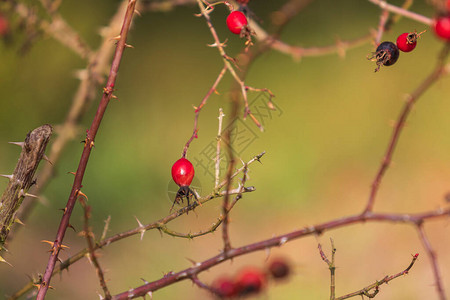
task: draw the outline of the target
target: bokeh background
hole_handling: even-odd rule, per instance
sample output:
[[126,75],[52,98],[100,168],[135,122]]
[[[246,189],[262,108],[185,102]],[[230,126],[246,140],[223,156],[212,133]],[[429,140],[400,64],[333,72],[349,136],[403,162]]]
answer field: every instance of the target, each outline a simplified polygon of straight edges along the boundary
[[[256,192],[245,194],[231,214],[230,234],[232,246],[239,246],[318,223],[361,212],[367,200],[371,183],[382,159],[396,119],[404,103],[405,94],[412,92],[432,69],[442,44],[425,25],[404,18],[382,39],[394,41],[400,33],[427,30],[412,53],[402,53],[397,63],[374,74],[375,65],[365,57],[374,50],[371,42],[349,50],[344,58],[334,55],[304,58],[300,62],[273,50],[261,56],[251,68],[246,81],[249,86],[272,89],[279,111],[264,119],[266,131],[262,134],[250,120],[243,121],[254,138],[238,154],[245,161],[265,150],[262,164],[252,164],[248,184],[256,187]],[[116,85],[119,101],[112,101],[101,126],[83,184],[91,206],[93,232],[100,237],[106,217],[111,216],[109,235],[137,227],[135,216],[145,224],[166,216],[171,205],[168,190],[171,182],[170,169],[192,132],[194,116],[192,105],[198,105],[222,68],[222,61],[216,49],[205,46],[213,41],[204,19],[194,17],[199,8],[189,5],[164,12],[145,13],[136,18],[128,42],[135,47],[125,52]],[[325,232],[322,236],[301,238],[271,250],[269,259],[280,255],[291,262],[295,274],[284,283],[272,284],[254,299],[327,299],[329,295],[329,271],[317,252],[318,241],[330,252],[329,238],[333,238],[337,247],[337,295],[349,293],[405,268],[415,252],[421,254],[411,273],[382,287],[377,299],[437,299],[430,262],[413,226],[401,224],[366,223]],[[6,142],[23,140],[27,132],[45,123],[56,125],[63,122],[79,82],[73,74],[87,64],[71,51],[48,36],[38,40],[25,55],[17,55],[22,39],[20,32],[12,32],[11,40],[0,42],[0,174],[12,173],[20,150]],[[450,81],[447,76],[426,92],[412,111],[394,156],[394,161],[383,180],[375,207],[378,212],[410,213],[436,209],[446,205],[444,197],[450,190],[450,107],[449,103]],[[56,168],[55,177],[43,194],[49,203],[39,205],[16,237],[5,257],[13,266],[0,264],[0,295],[11,294],[29,281],[28,277],[44,272],[48,257],[48,246],[40,240],[53,240],[61,217],[59,209],[65,206],[73,179],[67,172],[76,170],[82,147],[84,132],[89,126],[101,96],[100,88],[92,107],[82,120],[77,138],[69,144]],[[179,271],[192,265],[189,260],[200,261],[218,254],[222,246],[220,232],[191,240],[175,238],[150,230],[141,242],[138,235],[113,244],[101,251],[100,263],[106,269],[109,288],[115,294],[142,284],[141,278],[151,282],[171,271]],[[362,36],[378,25],[380,9],[364,0],[316,0],[287,25],[281,37],[285,42],[306,47],[332,45],[338,37],[345,40]],[[100,42],[99,31],[115,12],[120,1],[102,0],[63,1],[60,12],[94,49]],[[97,292],[102,293],[94,269],[86,258],[53,279],[47,299],[98,299]],[[228,92],[232,80],[227,75],[200,115],[199,136],[191,145],[188,156],[193,162],[203,158],[204,150],[216,140],[218,108],[229,114]],[[448,218],[426,223],[425,229],[438,256],[443,282],[450,297],[450,228]],[[208,228],[220,214],[221,201],[217,199],[168,224],[171,229],[188,233]],[[266,252],[257,252],[224,263],[199,275],[206,284],[223,274],[232,276],[248,265],[265,267],[268,257]],[[154,299],[209,299],[210,295],[187,281],[154,292]],[[221,40],[228,39],[227,54],[234,56],[242,49],[244,43],[225,28],[227,9],[220,5],[211,16]],[[269,26],[271,13],[286,1],[253,0],[249,4],[263,26]],[[85,247],[85,239],[69,230],[64,241],[71,248],[59,254],[64,259]],[[196,165],[196,177],[205,195],[214,185],[208,169]],[[433,8],[417,0],[410,9],[427,16],[434,16]],[[78,204],[70,222],[80,231],[83,222],[81,209]],[[0,191],[7,185],[5,180],[0,182]],[[249,97],[254,100],[260,95],[256,92]]]

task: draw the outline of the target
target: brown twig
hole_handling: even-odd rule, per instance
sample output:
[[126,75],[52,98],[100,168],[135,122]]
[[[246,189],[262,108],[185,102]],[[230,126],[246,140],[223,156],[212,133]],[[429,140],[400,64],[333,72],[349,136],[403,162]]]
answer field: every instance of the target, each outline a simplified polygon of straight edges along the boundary
[[223,117],[225,116],[221,107],[219,110],[219,116],[218,118],[219,122],[218,126],[217,143],[216,149],[215,168],[215,189],[217,190],[219,184],[220,176],[220,155],[221,151],[222,131]]
[[85,236],[89,251],[89,255],[88,257],[94,266],[100,285],[104,292],[105,296],[104,298],[107,300],[111,299],[111,294],[106,284],[104,276],[104,272],[102,269],[95,253],[95,248],[94,250],[95,245],[93,239],[94,235],[90,228],[89,224],[89,220],[91,215],[91,206],[87,205],[86,201],[84,197],[80,197],[79,200],[83,208],[84,212],[84,230],[80,234]]
[[411,19],[424,24],[430,26],[432,25],[433,21],[432,19],[416,13],[410,11],[406,9],[389,4],[386,1],[382,0],[367,0],[370,2],[380,7],[381,9],[386,10]]
[[407,96],[406,102],[394,127],[392,135],[385,153],[384,158],[372,183],[368,201],[362,214],[366,214],[372,211],[380,184],[384,175],[392,160],[393,155],[401,133],[407,118],[413,106],[424,92],[430,88],[432,84],[438,80],[445,72],[445,60],[449,53],[450,48],[450,44],[446,42],[440,54],[435,68],[415,90],[411,94]]
[[335,268],[336,270],[335,263],[335,257],[336,249],[334,245],[334,243],[332,239],[330,239],[331,243],[332,250],[331,254],[332,254],[331,262],[328,258],[324,252],[323,253],[322,247],[320,243],[318,245],[319,252],[322,259],[328,266],[330,271],[330,300],[335,300]]
[[[378,214],[374,213],[366,216],[359,214],[337,219],[327,222],[308,227],[254,243],[231,249],[204,261],[198,263],[194,266],[175,273],[171,273],[158,280],[151,282],[116,295],[111,298],[115,300],[130,299],[144,296],[147,292],[152,292],[182,280],[188,279],[197,274],[209,269],[214,266],[236,257],[257,251],[265,250],[272,247],[279,247],[292,240],[311,235],[321,234],[325,231],[353,224],[371,221],[378,222],[382,221],[387,222],[396,222],[415,225],[419,222],[422,222],[430,219],[441,218],[450,216],[450,209],[443,210],[439,210],[415,214]],[[411,263],[408,268],[398,274],[384,278],[383,284],[399,276],[406,274],[412,266]]]
[[352,293],[336,298],[334,299],[337,300],[341,300],[346,299],[357,296],[365,296],[369,298],[373,298],[377,295],[379,291],[379,287],[384,284],[387,284],[394,279],[407,274],[413,266],[417,259],[419,255],[418,253],[414,255],[413,256],[412,260],[406,269],[396,274],[390,276],[386,276],[382,279],[362,289]]
[[432,246],[424,230],[422,221],[417,226],[417,230],[421,241],[429,257],[435,280],[435,286],[440,300],[444,300],[446,299],[444,287],[442,282],[440,269],[437,261],[437,257],[435,251]]
[[389,16],[389,12],[387,10],[383,10],[380,15],[377,33],[375,39],[375,45],[379,45],[382,39],[382,37],[385,31],[386,25],[388,21]]
[[[29,8],[25,3],[17,3],[17,1],[8,0],[19,17],[34,30],[37,28],[49,35],[71,50],[82,58],[89,58],[92,52],[88,45],[73,28],[68,25],[64,19],[55,11],[57,10],[48,9],[47,5],[43,4],[43,7],[46,8],[47,12],[52,19],[49,21],[38,18],[32,8]],[[38,33],[33,33],[39,35]]]
[[193,132],[191,136],[185,145],[185,146],[182,153],[182,158],[186,157],[187,151],[190,145],[194,138],[197,138],[198,130],[198,120],[200,112],[203,107],[213,92],[215,92],[218,85],[222,79],[228,68],[224,67],[219,74],[215,81],[202,100],[199,106],[197,107],[193,107],[195,108],[194,127]]
[[96,114],[89,129],[85,140],[84,147],[78,168],[76,172],[74,181],[71,192],[60,223],[56,237],[51,249],[51,254],[44,274],[43,281],[39,286],[39,290],[37,296],[37,300],[43,300],[47,292],[50,282],[51,277],[53,272],[66,230],[69,224],[69,220],[82,186],[82,182],[91,151],[94,145],[94,141],[104,114],[109,102],[112,97],[118,70],[126,44],[126,40],[133,16],[135,10],[136,0],[129,0],[128,5],[119,39],[117,45],[106,87],[103,92],[103,95]]

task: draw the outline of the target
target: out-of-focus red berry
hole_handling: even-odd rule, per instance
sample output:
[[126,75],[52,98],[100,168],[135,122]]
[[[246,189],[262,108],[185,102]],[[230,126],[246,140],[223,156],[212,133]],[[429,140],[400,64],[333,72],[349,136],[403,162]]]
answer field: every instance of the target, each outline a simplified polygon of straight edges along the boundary
[[6,35],[9,31],[9,22],[4,16],[0,14],[0,37],[2,37]]
[[248,21],[245,15],[245,14],[240,11],[232,11],[228,16],[226,20],[226,23],[228,28],[232,33],[236,34],[240,34],[242,30],[248,23]]
[[265,273],[258,269],[254,268],[247,267],[240,272],[237,276],[236,282],[237,292],[240,296],[259,293],[265,287],[266,281]]
[[442,16],[435,19],[433,28],[437,36],[444,40],[449,41],[450,41],[450,15],[446,15],[448,16]]
[[219,296],[224,298],[228,298],[236,296],[237,292],[236,286],[235,282],[230,279],[227,277],[221,277],[219,278],[213,282],[212,286],[217,292]]
[[281,258],[277,258],[272,261],[269,265],[268,270],[270,274],[273,278],[278,279],[286,278],[290,273],[290,267],[288,263],[285,259]]

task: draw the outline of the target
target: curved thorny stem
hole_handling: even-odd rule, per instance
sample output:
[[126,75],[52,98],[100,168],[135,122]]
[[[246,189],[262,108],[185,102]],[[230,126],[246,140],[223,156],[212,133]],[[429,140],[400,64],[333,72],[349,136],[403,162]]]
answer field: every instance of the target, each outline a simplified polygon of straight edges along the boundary
[[87,133],[82,154],[75,177],[71,192],[60,223],[55,240],[52,244],[51,249],[51,254],[42,281],[39,285],[38,289],[37,300],[43,300],[49,287],[51,278],[59,253],[63,246],[62,242],[74,207],[77,199],[81,194],[82,182],[91,151],[94,146],[94,141],[106,109],[112,97],[118,70],[122,57],[124,51],[127,46],[126,41],[128,33],[135,10],[136,0],[130,0],[128,5],[119,39],[117,45],[110,72],[97,112]]

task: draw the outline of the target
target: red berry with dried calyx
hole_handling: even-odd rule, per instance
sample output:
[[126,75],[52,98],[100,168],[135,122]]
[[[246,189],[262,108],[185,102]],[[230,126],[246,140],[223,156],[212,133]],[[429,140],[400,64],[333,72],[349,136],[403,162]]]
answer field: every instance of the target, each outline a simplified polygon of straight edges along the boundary
[[195,174],[194,168],[191,162],[185,158],[183,156],[173,164],[171,172],[172,173],[172,177],[174,181],[180,188],[177,193],[172,207],[173,209],[174,204],[182,202],[184,197],[186,197],[189,206],[189,200],[192,195],[196,200],[197,198],[195,194],[189,187],[190,183],[191,184]]
[[226,23],[228,28],[232,33],[236,34],[240,34],[243,29],[248,25],[248,21],[244,13],[243,13],[239,11],[232,11],[228,16],[226,20]]
[[410,52],[415,49],[415,48],[417,44],[417,40],[424,31],[418,34],[415,30],[414,32],[408,33],[404,33],[398,36],[396,43],[398,49],[404,52]]
[[434,21],[433,28],[437,36],[442,39],[446,41],[450,41],[450,15],[445,15],[447,16],[442,16],[435,19]]

